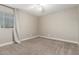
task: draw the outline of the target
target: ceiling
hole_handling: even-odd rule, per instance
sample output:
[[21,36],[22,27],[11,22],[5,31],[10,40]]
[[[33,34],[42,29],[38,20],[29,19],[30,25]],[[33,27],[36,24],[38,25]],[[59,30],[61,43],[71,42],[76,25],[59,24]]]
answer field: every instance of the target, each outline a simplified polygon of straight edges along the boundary
[[48,15],[48,14],[56,12],[61,10],[66,9],[73,7],[78,6],[77,4],[45,4],[47,5],[41,4],[43,5],[39,4],[6,4],[6,5],[11,7],[20,9],[25,11],[30,14],[35,16],[39,16]]

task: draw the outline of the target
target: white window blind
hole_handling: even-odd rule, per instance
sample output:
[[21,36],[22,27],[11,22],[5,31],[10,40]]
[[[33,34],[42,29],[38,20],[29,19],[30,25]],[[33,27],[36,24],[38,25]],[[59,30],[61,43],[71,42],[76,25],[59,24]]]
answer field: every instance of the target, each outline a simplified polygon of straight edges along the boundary
[[13,28],[14,26],[14,18],[15,16],[14,15],[3,12],[0,11],[0,28]]

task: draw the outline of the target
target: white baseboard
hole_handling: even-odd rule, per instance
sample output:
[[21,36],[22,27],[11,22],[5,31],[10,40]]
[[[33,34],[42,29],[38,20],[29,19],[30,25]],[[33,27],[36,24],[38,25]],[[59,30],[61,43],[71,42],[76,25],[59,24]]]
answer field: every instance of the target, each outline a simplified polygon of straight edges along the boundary
[[[1,44],[0,43],[0,47],[1,47],[12,44],[15,42],[11,41],[13,42],[8,42]],[[35,38],[39,37],[39,34],[38,36],[34,36],[29,38],[22,39],[21,41],[23,41]]]
[[[21,41],[23,41],[35,38],[40,37],[51,39],[56,40],[67,42],[72,43],[78,44],[79,46],[79,42],[71,41],[58,38],[49,37],[37,35],[38,36],[34,36],[29,38],[22,39]],[[12,44],[15,42],[11,41],[13,42],[8,42],[1,44],[0,43],[0,47],[1,47]]]
[[39,37],[39,35],[35,36],[23,39],[20,41],[23,41],[35,38]]
[[79,46],[79,42],[72,41],[68,40],[66,40],[59,38],[49,37],[43,36],[39,36],[41,37],[50,39],[62,41],[72,43],[78,44]]
[[15,42],[11,41],[13,42],[8,42],[1,44],[0,43],[0,47],[1,47],[12,44]]

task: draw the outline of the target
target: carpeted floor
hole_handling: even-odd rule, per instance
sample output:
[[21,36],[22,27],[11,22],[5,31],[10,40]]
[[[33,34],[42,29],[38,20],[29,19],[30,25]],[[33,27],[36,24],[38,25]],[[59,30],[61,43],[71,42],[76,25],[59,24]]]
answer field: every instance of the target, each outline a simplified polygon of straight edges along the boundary
[[36,39],[32,39],[24,41],[20,44],[14,44],[2,47],[0,47],[0,55],[78,55],[79,53],[79,46],[76,44],[68,43],[54,40],[52,40],[44,38],[34,38]]

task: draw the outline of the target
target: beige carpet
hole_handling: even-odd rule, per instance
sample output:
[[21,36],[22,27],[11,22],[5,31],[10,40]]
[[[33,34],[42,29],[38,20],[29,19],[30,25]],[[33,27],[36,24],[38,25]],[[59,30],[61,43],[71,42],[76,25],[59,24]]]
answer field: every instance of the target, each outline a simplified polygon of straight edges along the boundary
[[79,46],[76,44],[68,43],[59,41],[53,40],[42,38],[34,38],[36,39],[32,39],[24,41],[20,44],[14,44],[2,47],[0,47],[0,55],[78,55],[79,53]]

